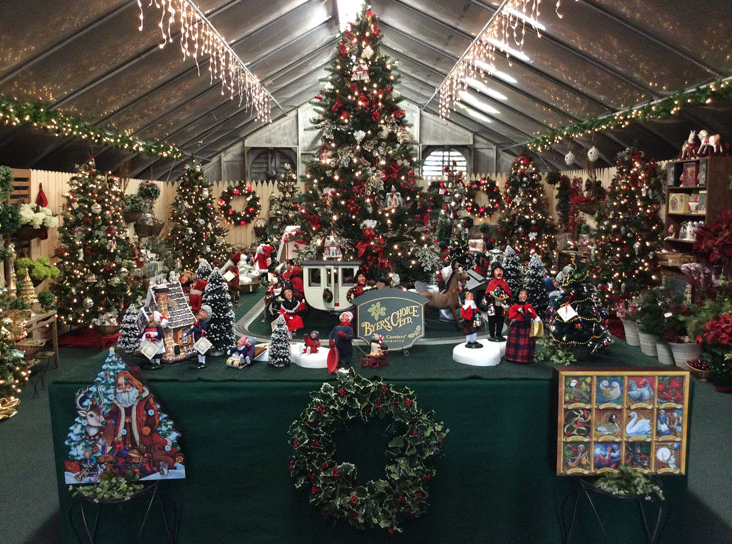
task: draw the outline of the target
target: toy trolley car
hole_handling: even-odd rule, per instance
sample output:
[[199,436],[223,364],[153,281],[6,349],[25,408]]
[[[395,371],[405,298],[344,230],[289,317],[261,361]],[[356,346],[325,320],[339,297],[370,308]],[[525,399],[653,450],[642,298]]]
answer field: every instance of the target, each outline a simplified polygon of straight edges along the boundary
[[306,261],[302,263],[304,291],[305,299],[309,307],[319,310],[336,312],[344,311],[353,306],[352,302],[348,301],[347,294],[356,284],[357,273],[361,265],[360,261],[343,262],[339,261]]

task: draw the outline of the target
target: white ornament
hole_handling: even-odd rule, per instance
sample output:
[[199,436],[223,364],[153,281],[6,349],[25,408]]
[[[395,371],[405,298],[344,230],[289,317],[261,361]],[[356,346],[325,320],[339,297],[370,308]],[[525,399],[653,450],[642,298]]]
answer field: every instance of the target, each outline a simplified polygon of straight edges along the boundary
[[206,188],[205,187],[202,191],[202,192],[203,197],[208,197],[209,195],[209,190]]
[[78,202],[74,201],[71,205],[72,209],[77,210],[79,206]]
[[102,210],[102,208],[100,204],[98,203],[96,203],[92,205],[91,208],[92,213],[96,214],[100,214]]
[[367,45],[362,51],[361,56],[362,58],[369,59],[373,56],[374,52],[370,45]]
[[571,152],[573,151],[569,151],[565,156],[565,163],[569,166],[573,165],[575,161],[575,155]]
[[359,143],[363,140],[366,135],[366,134],[363,130],[359,130],[355,132],[354,131],[354,136],[355,140]]
[[94,301],[90,297],[86,297],[83,302],[85,308],[90,308],[94,306]]
[[600,153],[598,149],[594,146],[593,146],[587,151],[587,156],[590,161],[590,162],[594,162],[598,160]]
[[535,240],[538,234],[537,232],[530,232],[528,236],[531,241]]

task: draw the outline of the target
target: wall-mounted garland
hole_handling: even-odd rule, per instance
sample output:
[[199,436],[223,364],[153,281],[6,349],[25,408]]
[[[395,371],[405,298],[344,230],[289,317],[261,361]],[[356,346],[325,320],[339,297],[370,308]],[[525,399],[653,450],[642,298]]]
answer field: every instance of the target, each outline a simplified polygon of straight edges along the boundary
[[583,121],[570,124],[560,128],[550,130],[542,135],[536,137],[528,142],[528,147],[535,151],[544,151],[554,144],[566,139],[577,138],[593,132],[597,132],[626,127],[633,121],[645,122],[650,120],[663,118],[677,113],[683,106],[694,105],[698,106],[709,104],[714,101],[732,98],[732,78],[719,79],[713,83],[693,89],[678,92],[670,96],[600,117],[591,117]]
[[119,131],[111,131],[99,126],[92,125],[82,119],[64,114],[57,110],[49,110],[48,105],[19,102],[0,96],[0,120],[6,124],[14,126],[29,125],[41,128],[58,136],[73,136],[88,140],[97,144],[109,145],[121,149],[135,152],[152,157],[179,159],[183,157],[183,153],[176,145],[152,141],[139,140]]
[[[229,187],[223,191],[219,199],[219,205],[224,219],[235,226],[243,226],[252,222],[258,215],[261,209],[260,201],[259,197],[252,187],[242,180],[236,184]],[[235,211],[232,207],[232,200],[235,198],[244,198],[246,202],[243,211]]]

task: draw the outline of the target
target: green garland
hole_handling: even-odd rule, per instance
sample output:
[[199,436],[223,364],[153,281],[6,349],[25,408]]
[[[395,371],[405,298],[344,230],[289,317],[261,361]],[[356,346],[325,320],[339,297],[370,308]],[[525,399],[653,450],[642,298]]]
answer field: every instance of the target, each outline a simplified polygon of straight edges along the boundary
[[677,113],[682,106],[689,105],[699,106],[708,104],[716,100],[724,100],[732,98],[732,80],[728,78],[718,80],[710,84],[690,90],[681,91],[659,100],[650,101],[640,105],[622,110],[609,115],[598,117],[590,117],[583,121],[570,124],[560,128],[552,129],[528,142],[528,147],[534,151],[542,151],[563,140],[581,137],[590,133],[625,127],[634,121],[646,122],[650,120],[663,118]]
[[[261,207],[259,197],[252,187],[244,181],[240,181],[224,190],[218,200],[220,209],[224,219],[228,222],[235,226],[243,226],[248,224],[258,217]],[[246,205],[243,211],[234,211],[232,207],[232,200],[240,197],[246,199]]]
[[[428,484],[437,472],[427,463],[439,453],[449,431],[446,427],[418,408],[413,391],[407,388],[399,390],[379,379],[371,381],[350,370],[347,374],[338,374],[338,384],[324,383],[320,389],[311,395],[311,402],[291,425],[289,431],[289,441],[294,450],[289,467],[297,489],[308,489],[310,503],[320,509],[323,516],[343,520],[360,529],[380,527],[390,534],[402,531],[402,523],[426,513],[428,506]],[[357,479],[357,466],[347,462],[338,463],[335,459],[334,431],[348,427],[348,422],[359,419],[367,423],[375,417],[380,419],[391,418],[404,432],[391,439],[387,446],[387,455],[391,460],[385,468],[385,478],[359,485]]]
[[58,136],[74,136],[89,140],[93,143],[107,145],[120,149],[137,152],[152,157],[179,159],[183,158],[183,152],[175,145],[165,143],[139,140],[119,131],[110,131],[102,127],[93,125],[79,118],[64,114],[57,110],[49,110],[48,105],[19,102],[0,96],[0,119],[7,125],[17,126],[22,125],[31,125],[41,128]]

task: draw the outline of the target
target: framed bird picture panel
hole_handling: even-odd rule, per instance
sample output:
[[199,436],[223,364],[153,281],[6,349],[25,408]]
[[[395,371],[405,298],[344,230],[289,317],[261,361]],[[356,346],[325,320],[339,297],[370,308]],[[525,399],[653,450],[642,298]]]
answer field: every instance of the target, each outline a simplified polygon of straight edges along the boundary
[[557,475],[592,475],[618,470],[620,465],[628,465],[648,474],[686,474],[690,374],[688,370],[635,367],[631,369],[622,367],[579,367],[563,368],[555,367],[554,372],[558,392],[557,403]]

